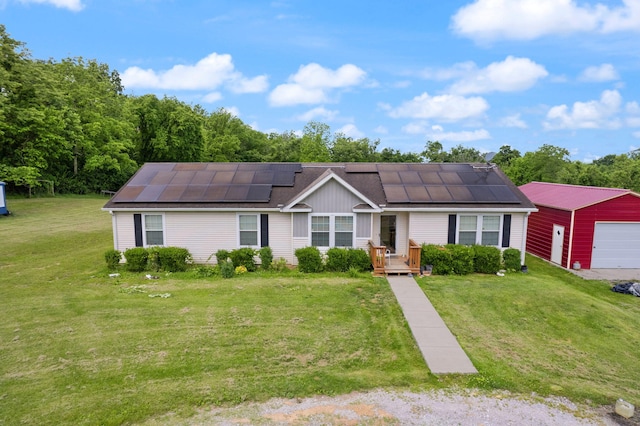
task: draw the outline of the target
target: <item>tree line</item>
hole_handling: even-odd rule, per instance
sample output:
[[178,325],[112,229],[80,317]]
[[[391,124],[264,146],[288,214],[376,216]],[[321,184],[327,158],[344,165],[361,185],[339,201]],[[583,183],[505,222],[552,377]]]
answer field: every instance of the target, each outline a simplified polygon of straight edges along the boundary
[[[208,112],[198,105],[189,105],[173,97],[139,96],[125,95],[118,72],[105,64],[81,58],[68,58],[58,61],[33,59],[25,44],[10,37],[4,26],[0,24],[0,179],[19,191],[53,184],[57,192],[84,193],[119,189],[144,162],[164,161],[175,162],[199,161],[242,162],[466,162],[485,161],[485,156],[476,149],[457,146],[446,152],[438,141],[428,141],[423,152],[403,152],[390,148],[379,149],[380,139],[353,138],[341,133],[333,133],[327,124],[309,121],[302,132],[263,133],[250,127],[240,119],[224,109]],[[517,185],[534,180],[603,186],[614,186],[640,190],[640,163],[637,153],[610,155],[589,164],[569,160],[569,151],[546,144],[534,152],[521,153],[504,145],[491,161],[499,165]]]

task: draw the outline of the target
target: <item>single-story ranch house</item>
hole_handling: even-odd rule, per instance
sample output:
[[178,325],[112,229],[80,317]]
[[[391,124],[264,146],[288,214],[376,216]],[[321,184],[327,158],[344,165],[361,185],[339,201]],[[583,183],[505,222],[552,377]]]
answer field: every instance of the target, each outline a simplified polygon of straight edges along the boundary
[[480,244],[521,250],[524,265],[528,215],[537,209],[522,192],[496,167],[488,164],[355,163],[146,163],[102,208],[112,214],[114,248],[121,251],[138,246],[174,246],[188,248],[196,262],[215,262],[215,253],[220,249],[270,246],[275,259],[284,258],[291,265],[298,263],[293,252],[298,248],[314,245],[323,250],[333,247],[355,247],[370,251],[372,260],[382,256],[407,257],[411,267],[419,268],[419,245],[423,243],[446,244]]

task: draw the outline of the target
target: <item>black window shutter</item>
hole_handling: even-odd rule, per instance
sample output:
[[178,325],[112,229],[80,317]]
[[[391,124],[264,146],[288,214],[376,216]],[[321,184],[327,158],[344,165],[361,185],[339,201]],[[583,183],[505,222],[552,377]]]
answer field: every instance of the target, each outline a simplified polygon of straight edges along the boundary
[[260,217],[261,240],[261,247],[265,247],[269,245],[269,240],[268,219],[268,214],[261,214]]
[[505,214],[503,218],[503,226],[502,243],[502,247],[509,247],[510,245],[510,237],[511,219],[511,215],[509,214]]
[[457,218],[455,214],[451,214],[450,216],[449,214],[448,231],[448,244],[455,244],[456,236],[456,222]]
[[134,214],[134,225],[135,239],[135,243],[136,247],[142,247],[143,245],[142,215],[140,214]]

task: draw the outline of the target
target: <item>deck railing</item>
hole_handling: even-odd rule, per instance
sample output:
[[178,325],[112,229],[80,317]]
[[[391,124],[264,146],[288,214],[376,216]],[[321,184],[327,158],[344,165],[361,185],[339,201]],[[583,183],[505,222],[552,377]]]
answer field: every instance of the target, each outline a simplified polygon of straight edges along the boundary
[[409,254],[408,265],[412,273],[416,274],[420,273],[421,249],[421,246],[411,239],[409,241]]
[[384,274],[385,266],[386,246],[374,245],[373,241],[369,240],[370,256],[372,265],[374,269],[374,274]]

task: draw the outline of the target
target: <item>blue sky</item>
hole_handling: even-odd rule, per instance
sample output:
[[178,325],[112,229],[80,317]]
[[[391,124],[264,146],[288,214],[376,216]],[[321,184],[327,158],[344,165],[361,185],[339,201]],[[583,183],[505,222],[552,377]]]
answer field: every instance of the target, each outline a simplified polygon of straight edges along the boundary
[[0,19],[13,39],[25,42],[35,59],[79,57],[101,61],[120,73],[127,93],[167,95],[212,111],[222,107],[234,113],[246,123],[263,132],[301,131],[310,119],[326,123],[334,131],[356,138],[380,139],[380,146],[420,153],[428,140],[439,140],[447,150],[459,144],[485,151],[496,151],[504,144],[526,153],[548,143],[568,149],[573,160],[589,161],[607,154],[623,154],[640,147],[640,0],[584,1],[559,0],[345,1],[277,0],[273,1],[221,0],[0,0]]

